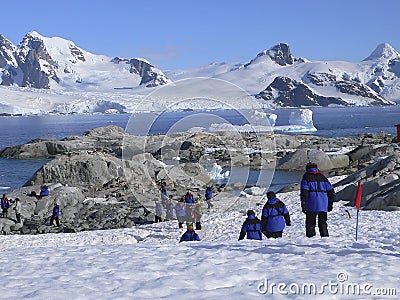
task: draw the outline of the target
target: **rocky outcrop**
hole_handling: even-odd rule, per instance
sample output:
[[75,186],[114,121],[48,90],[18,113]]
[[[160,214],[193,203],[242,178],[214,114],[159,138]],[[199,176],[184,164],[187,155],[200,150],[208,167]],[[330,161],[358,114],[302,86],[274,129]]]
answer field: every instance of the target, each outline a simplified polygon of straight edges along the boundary
[[269,57],[272,61],[281,66],[285,66],[293,64],[295,60],[292,56],[291,54],[289,45],[285,43],[281,43],[274,46],[268,50],[265,50],[259,53],[253,60],[243,66],[246,67],[250,66],[250,65],[261,57],[265,56]]
[[341,105],[347,105],[347,103],[340,98],[332,97],[327,97],[319,95],[312,91],[308,86],[303,83],[297,81],[287,77],[279,77],[281,76],[275,78],[273,82],[263,91],[256,95],[257,99],[269,100],[273,100],[273,103],[277,104],[281,106],[297,107],[304,106],[328,106],[332,104]]
[[5,66],[10,65],[16,67],[16,63],[13,54],[16,48],[10,41],[1,34],[0,35],[0,68],[4,68]]
[[317,163],[319,169],[323,171],[327,171],[336,168],[344,168],[349,166],[349,157],[344,154],[328,154],[322,150],[310,149],[299,149],[291,153],[278,160],[276,168],[282,170],[303,170],[307,163],[311,161]]
[[307,84],[314,85],[320,87],[330,87],[334,88],[339,92],[344,94],[342,98],[347,98],[349,95],[364,98],[370,99],[370,105],[393,105],[393,101],[389,101],[379,94],[383,90],[384,84],[383,79],[377,76],[365,83],[361,83],[360,79],[356,77],[353,78],[346,74],[339,75],[334,73],[324,72],[312,72],[306,74],[303,79]]
[[372,105],[391,105],[392,103],[386,100],[386,99],[379,95],[373,90],[367,86],[363,84],[357,82],[351,81],[337,81],[333,84],[338,90],[340,92],[345,94],[354,95],[358,96],[375,100],[375,101],[370,104]]
[[[241,165],[248,166],[253,169],[271,166],[278,158],[276,169],[304,171],[304,166],[310,161],[316,162],[321,170],[329,174],[345,174],[349,172],[356,172],[334,185],[338,188],[337,199],[353,202],[357,181],[364,181],[364,194],[362,204],[366,209],[398,209],[398,201],[400,177],[400,158],[399,149],[390,143],[390,136],[382,134],[367,134],[357,138],[332,139],[308,135],[299,135],[293,136],[268,134],[257,137],[251,134],[243,136],[233,132],[212,134],[202,133],[185,133],[166,136],[159,135],[135,140],[142,145],[119,156],[110,143],[115,143],[115,149],[121,147],[122,139],[134,144],[135,139],[126,134],[122,128],[108,126],[87,131],[82,137],[90,149],[69,151],[64,154],[60,153],[36,172],[25,186],[9,194],[10,199],[20,198],[22,202],[24,223],[16,224],[14,212],[11,211],[9,220],[0,220],[0,231],[6,234],[19,233],[31,234],[51,232],[73,232],[85,230],[128,227],[147,222],[153,219],[155,200],[159,199],[159,186],[164,183],[168,188],[168,193],[175,204],[189,187],[196,198],[203,196],[205,186],[210,183],[210,178],[201,163],[209,160],[230,166]],[[62,208],[62,228],[49,226],[48,222],[55,199]],[[172,165],[167,165],[156,159],[157,153],[162,156],[163,152],[169,157],[175,156],[185,158]],[[39,199],[30,195],[32,191],[38,192],[41,183],[49,185],[50,195]],[[242,189],[246,187],[244,182],[236,182],[222,188],[226,192],[233,188]],[[345,154],[336,153],[335,149],[347,146],[355,149]],[[262,149],[269,149],[273,155],[264,157],[260,154]],[[277,148],[262,148],[273,143],[275,138]],[[77,136],[62,140],[77,142]],[[298,189],[298,185],[292,185],[286,191]],[[152,149],[148,153],[142,149]],[[45,141],[37,140],[40,145]],[[245,155],[243,150],[249,151]]]
[[19,68],[22,70],[23,74],[22,86],[27,87],[25,86],[41,89],[46,89],[50,88],[50,79],[59,82],[56,72],[58,67],[56,63],[48,53],[44,44],[43,40],[33,34],[27,34],[19,45],[17,51],[17,55],[16,57]]
[[[33,196],[28,196],[33,191],[39,192],[40,186],[35,185],[22,188],[12,192],[8,195],[10,199],[19,198],[21,202],[23,223],[17,223],[13,206],[9,209],[9,219],[0,219],[0,231],[4,234],[12,234],[16,233],[29,234],[35,234],[53,232],[75,232],[87,230],[94,230],[119,228],[128,227],[149,222],[148,213],[133,197],[128,198],[124,201],[117,201],[114,197],[102,198],[91,198],[85,197],[79,188],[67,186],[58,183],[56,184],[49,184],[50,195],[39,199]],[[50,226],[49,220],[52,213],[52,210],[55,200],[61,208],[61,227]]]
[[155,67],[145,60],[136,58],[130,59],[125,59],[117,57],[111,61],[117,64],[124,63],[129,65],[131,73],[139,75],[141,79],[140,85],[143,85],[147,87],[155,87],[167,84],[171,82],[165,74],[160,70]]
[[[123,139],[124,139],[125,133],[123,129],[117,126],[105,126],[88,131],[82,136],[75,136],[64,138],[63,140],[45,139],[39,139],[33,140],[25,144],[7,147],[0,151],[0,157],[7,158],[17,158],[21,159],[34,158],[51,158],[58,155],[71,153],[82,150],[89,151],[99,151],[112,154],[116,156],[121,156]],[[133,143],[137,139],[131,135],[131,139],[127,140],[127,143]]]
[[396,210],[400,210],[400,203],[399,199],[400,191],[399,185],[400,181],[400,153],[398,148],[395,153],[383,159],[379,159],[342,180],[333,185],[337,187],[345,187],[338,192],[335,199],[340,200],[349,201],[349,205],[354,205],[354,203],[358,182],[362,182],[362,193],[361,206],[365,209],[375,209]]

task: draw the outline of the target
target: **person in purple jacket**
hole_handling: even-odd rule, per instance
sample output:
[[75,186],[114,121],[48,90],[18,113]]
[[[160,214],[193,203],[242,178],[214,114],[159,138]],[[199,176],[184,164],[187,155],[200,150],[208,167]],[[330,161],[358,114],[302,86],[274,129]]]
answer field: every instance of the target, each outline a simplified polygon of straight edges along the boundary
[[263,229],[263,234],[268,238],[278,238],[282,237],[283,231],[286,225],[291,227],[291,224],[289,212],[285,204],[281,200],[277,198],[274,192],[271,191],[267,193],[267,201],[263,208],[262,212],[262,216],[261,220]]
[[300,193],[302,212],[306,214],[306,220],[305,224],[306,228],[306,236],[310,238],[316,235],[315,227],[317,216],[318,218],[318,224],[319,232],[321,237],[328,237],[329,235],[327,225],[327,212],[331,211],[333,207],[333,203],[335,199],[335,191],[328,179],[320,172],[316,163],[309,162],[306,166],[306,171],[302,178],[300,189]]

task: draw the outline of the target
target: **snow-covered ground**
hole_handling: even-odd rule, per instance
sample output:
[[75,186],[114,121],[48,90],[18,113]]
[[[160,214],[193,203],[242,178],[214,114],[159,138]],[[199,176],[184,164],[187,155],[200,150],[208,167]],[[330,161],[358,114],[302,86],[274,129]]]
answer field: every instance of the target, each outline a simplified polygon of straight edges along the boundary
[[[252,196],[242,201],[250,203],[234,210],[211,213],[203,217],[203,229],[198,231],[202,241],[177,243],[184,230],[178,228],[176,220],[127,229],[96,231],[62,234],[0,236],[1,263],[0,274],[1,279],[0,294],[2,299],[231,299],[249,299],[253,297],[275,299],[291,298],[305,299],[311,289],[313,299],[398,299],[400,292],[399,272],[400,268],[400,212],[360,211],[359,240],[355,241],[356,210],[337,202],[328,217],[330,238],[315,237],[310,239],[305,237],[304,225],[305,217],[301,212],[297,191],[278,195],[286,204],[291,214],[292,226],[285,229],[283,238],[258,241],[245,240],[237,241],[246,210],[251,206],[260,214],[261,207],[253,204],[259,202],[265,203],[260,197]],[[378,296],[390,292],[391,296]]]

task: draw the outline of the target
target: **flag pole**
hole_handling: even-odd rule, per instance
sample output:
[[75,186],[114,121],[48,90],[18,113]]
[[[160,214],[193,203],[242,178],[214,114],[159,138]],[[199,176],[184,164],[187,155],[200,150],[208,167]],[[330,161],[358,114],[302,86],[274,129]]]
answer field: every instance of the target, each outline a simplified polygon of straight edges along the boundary
[[359,211],[357,208],[357,212],[356,227],[356,242],[358,239],[358,227],[359,215]]
[[356,242],[358,239],[358,230],[359,212],[361,204],[362,191],[362,187],[361,182],[358,182],[358,184],[356,196],[354,204],[357,209],[356,229]]

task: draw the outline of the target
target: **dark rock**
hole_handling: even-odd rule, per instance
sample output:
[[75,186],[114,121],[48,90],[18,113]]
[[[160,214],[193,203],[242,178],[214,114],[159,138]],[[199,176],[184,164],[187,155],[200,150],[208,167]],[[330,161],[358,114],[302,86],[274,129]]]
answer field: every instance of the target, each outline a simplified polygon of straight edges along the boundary
[[[343,105],[345,106],[348,104],[340,98],[332,97],[327,97],[319,95],[315,93],[305,84],[292,79],[291,78],[278,76],[274,80],[266,89],[255,96],[257,99],[270,100],[274,100],[273,102],[281,106],[297,107],[304,106],[327,106],[331,104]],[[274,96],[277,94],[279,96]]]

